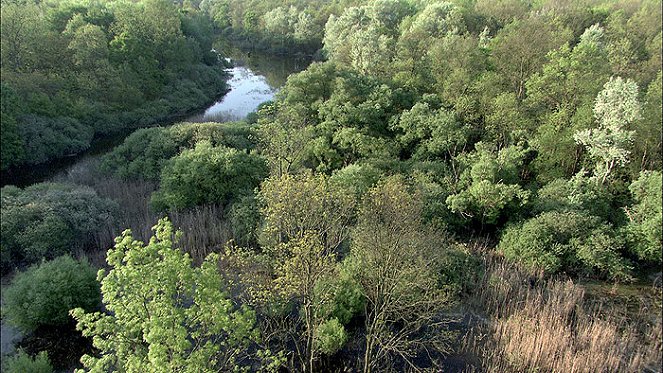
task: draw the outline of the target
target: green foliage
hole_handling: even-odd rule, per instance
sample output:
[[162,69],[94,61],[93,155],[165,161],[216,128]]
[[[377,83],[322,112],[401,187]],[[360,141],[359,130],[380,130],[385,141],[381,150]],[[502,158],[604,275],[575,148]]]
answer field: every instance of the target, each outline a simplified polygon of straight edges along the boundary
[[93,235],[112,222],[117,206],[114,202],[99,197],[94,190],[88,187],[67,184],[41,183],[22,189],[11,186],[4,187],[1,191],[2,234],[1,243],[3,272],[12,266],[24,263],[30,264],[39,261],[43,258],[51,259],[60,255],[87,248],[93,239]]
[[527,151],[519,146],[511,146],[500,150],[496,153],[482,143],[477,143],[476,152],[469,155],[465,161],[468,167],[461,176],[461,185],[465,188],[458,193],[448,196],[446,202],[452,212],[457,213],[466,218],[473,218],[484,224],[495,224],[507,208],[516,208],[525,204],[530,193],[517,184],[520,180],[519,173]]
[[254,148],[249,138],[250,130],[248,126],[235,123],[183,123],[174,126],[143,129],[136,131],[126,138],[124,142],[103,158],[101,168],[107,172],[111,172],[123,178],[130,179],[142,178],[148,180],[157,180],[161,174],[162,169],[168,160],[177,155],[184,149],[192,149],[199,141],[208,141],[214,146],[223,146],[245,150]]
[[152,197],[152,205],[158,210],[173,209],[182,209],[208,203],[216,203],[224,205],[239,197],[250,194],[268,174],[267,165],[262,157],[222,146],[214,146],[208,141],[202,141],[197,143],[194,149],[186,150],[169,160],[162,171],[160,188]]
[[396,128],[403,132],[398,138],[404,149],[413,149],[412,158],[419,160],[442,158],[450,158],[460,153],[466,144],[469,132],[467,127],[460,124],[456,117],[453,113],[441,108],[436,110],[432,109],[427,103],[416,103],[411,110],[402,112]]
[[107,313],[85,313],[83,309],[77,308],[71,312],[84,336],[93,337],[94,346],[101,352],[97,357],[85,355],[80,359],[88,371],[113,370],[132,372],[177,370],[191,372],[234,369],[239,363],[249,344],[258,338],[258,331],[255,327],[255,313],[247,307],[235,304],[228,296],[227,289],[218,272],[218,255],[212,253],[199,268],[193,267],[191,258],[176,247],[173,239],[179,236],[174,231],[171,223],[163,218],[154,228],[155,234],[146,245],[134,239],[128,230],[116,239],[116,246],[110,249],[107,256],[109,272],[100,271],[98,276]]
[[618,212],[612,208],[612,197],[608,191],[603,187],[599,186],[588,177],[579,173],[571,178],[570,180],[556,179],[550,182],[537,191],[537,195],[532,204],[534,212],[537,213],[548,211],[573,211],[590,213],[590,215],[597,216],[609,221],[615,221],[619,220],[615,216]]
[[322,353],[330,355],[336,352],[345,345],[348,337],[344,327],[335,317],[322,323],[315,329],[315,340],[316,348],[322,352]]
[[600,183],[605,183],[615,167],[620,166],[625,166],[628,162],[634,131],[627,130],[629,125],[640,118],[640,105],[638,101],[638,88],[635,82],[617,77],[608,81],[597,97],[594,106],[594,113],[599,124],[598,129],[590,129],[578,132],[573,136],[577,143],[584,145],[587,149],[590,157],[597,162],[594,171],[595,176]]
[[662,140],[660,134],[660,127],[663,122],[662,115],[663,107],[662,96],[662,73],[660,69],[657,76],[650,84],[645,95],[642,110],[642,119],[635,122],[632,127],[635,131],[633,139],[634,148],[633,150],[632,165],[635,170],[661,170]]
[[5,357],[3,360],[3,372],[10,373],[23,373],[27,372],[34,373],[52,373],[54,370],[49,360],[48,355],[45,351],[40,352],[33,358],[22,350],[18,350],[16,354],[10,357]]
[[612,228],[598,218],[582,212],[571,211],[561,212],[552,211],[544,213],[521,224],[512,225],[505,230],[498,246],[498,250],[504,254],[507,259],[521,262],[531,269],[541,269],[548,273],[554,273],[560,271],[590,274],[606,275],[614,279],[626,280],[630,279],[630,264],[620,256],[620,249],[623,245],[619,236],[615,234]]
[[661,195],[662,181],[661,171],[643,171],[638,179],[633,182],[629,189],[634,199],[634,205],[626,209],[627,214],[629,218],[629,222],[625,228],[630,248],[640,259],[648,261],[661,263],[662,257],[662,209],[661,207],[663,203]]
[[359,198],[373,186],[375,185],[382,175],[381,171],[375,167],[369,164],[360,164],[354,163],[334,172],[330,178],[330,182],[347,189],[351,190]]
[[356,273],[361,268],[356,268],[356,264],[351,260],[346,259],[340,264],[340,268],[330,276],[324,277],[316,282],[314,292],[315,294],[316,312],[319,318],[326,319],[335,319],[343,325],[347,325],[354,316],[362,313],[364,306],[364,299],[362,290],[354,277]]
[[475,287],[484,273],[480,259],[471,253],[468,248],[461,245],[457,245],[446,252],[440,261],[439,286],[449,289],[456,295],[462,295],[470,293]]
[[20,329],[25,333],[30,333],[43,326],[56,326],[69,324],[71,320],[68,310],[79,307],[89,312],[97,310],[100,305],[100,294],[99,285],[96,280],[96,270],[86,262],[79,262],[66,255],[47,262],[32,266],[24,272],[17,274],[10,286],[3,290],[3,315],[9,323]]
[[238,199],[231,204],[228,215],[232,228],[234,240],[240,245],[245,246],[257,246],[258,232],[261,220],[260,209],[254,195],[248,195]]
[[[195,110],[223,92],[225,75],[216,58],[209,58],[212,40],[211,22],[196,10],[184,11],[182,4],[175,4],[164,1],[144,1],[125,3],[114,1],[101,3],[59,1],[55,2],[3,2],[2,21],[3,149],[3,167],[40,163],[79,153],[88,147],[93,136],[151,125]],[[17,98],[20,104],[8,110],[3,101],[10,96]],[[11,91],[5,96],[5,87],[11,87]]]
[[319,234],[323,245],[329,249],[336,249],[347,239],[354,214],[356,199],[345,187],[331,182],[327,176],[306,174],[296,175],[286,175],[279,178],[275,177],[270,177],[262,183],[259,197],[263,207],[262,211],[264,222],[261,243],[264,247],[273,247],[278,243],[302,236],[306,232],[315,232]]
[[78,153],[88,148],[93,136],[93,130],[82,124],[77,120],[69,117],[49,118],[33,115],[28,115],[18,118],[19,125],[19,133],[24,143],[25,155],[24,162],[31,164],[35,164],[42,163],[48,160]]

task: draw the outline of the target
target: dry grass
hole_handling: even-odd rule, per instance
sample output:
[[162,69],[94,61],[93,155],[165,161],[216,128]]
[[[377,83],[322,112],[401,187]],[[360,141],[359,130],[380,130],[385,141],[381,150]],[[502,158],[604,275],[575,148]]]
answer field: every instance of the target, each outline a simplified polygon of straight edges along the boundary
[[[90,186],[102,197],[114,200],[119,205],[119,213],[112,223],[99,229],[93,239],[93,247],[80,254],[87,256],[92,263],[100,267],[105,265],[105,253],[114,243],[114,238],[118,236],[126,229],[131,229],[133,237],[146,243],[153,234],[152,228],[160,218],[166,215],[154,212],[150,207],[150,196],[158,187],[157,183],[146,181],[128,181],[105,175],[100,175],[96,170],[99,159],[89,159],[76,165],[63,174],[57,176],[55,181],[75,183]],[[200,262],[211,252],[217,248],[222,247],[232,238],[232,231],[230,225],[224,218],[224,212],[222,208],[214,205],[197,207],[186,211],[178,211],[167,213],[174,226],[183,231],[183,236],[179,246],[190,254],[196,263]]]
[[660,311],[652,317],[651,311],[632,314],[627,317],[605,305],[591,302],[587,299],[584,288],[567,279],[546,279],[539,274],[527,274],[520,269],[497,258],[491,259],[482,285],[471,301],[475,307],[490,315],[488,322],[484,325],[473,328],[464,338],[462,352],[480,357],[481,367],[474,367],[469,371],[499,372],[660,372],[661,360],[661,318]]

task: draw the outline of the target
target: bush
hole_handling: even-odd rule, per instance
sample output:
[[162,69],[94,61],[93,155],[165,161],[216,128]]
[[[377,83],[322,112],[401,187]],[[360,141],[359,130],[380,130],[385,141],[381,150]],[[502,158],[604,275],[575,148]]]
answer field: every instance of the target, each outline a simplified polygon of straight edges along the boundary
[[233,236],[236,242],[241,246],[246,246],[257,245],[258,231],[261,217],[260,210],[254,195],[248,195],[232,203],[229,213],[229,218],[232,228]]
[[196,145],[195,149],[185,151],[173,158],[167,163],[162,172],[160,189],[152,197],[153,206],[158,210],[173,209],[181,209],[209,203],[227,204],[232,200],[241,196],[250,195],[253,191],[268,174],[268,167],[263,158],[257,155],[247,153],[224,147],[214,147],[210,141],[202,141]]
[[347,334],[343,325],[335,318],[322,323],[315,329],[315,345],[318,350],[325,354],[333,354],[343,347],[347,340]]
[[4,365],[3,368],[3,372],[8,373],[52,373],[54,370],[49,360],[47,353],[43,351],[38,354],[33,358],[32,358],[22,350],[19,350],[16,354],[3,360]]
[[233,148],[246,150],[255,147],[249,138],[250,128],[246,125],[235,123],[183,123],[169,127],[162,127],[142,129],[136,131],[126,138],[124,142],[103,158],[101,168],[108,173],[113,173],[125,179],[138,178],[149,180],[157,180],[161,174],[161,170],[169,159],[177,155],[184,149],[192,149],[196,143],[204,140],[208,141],[214,146],[225,146]]
[[42,163],[57,158],[81,152],[89,147],[94,134],[92,128],[82,124],[76,119],[66,117],[54,118],[56,119],[32,115],[26,115],[18,119],[18,127],[20,135],[25,145],[24,157],[23,161],[29,164],[35,164]]
[[92,240],[92,235],[102,227],[112,221],[117,205],[112,201],[100,198],[92,188],[68,184],[41,183],[22,189],[12,186],[1,188],[1,235],[2,267],[3,271],[8,270],[11,266],[23,263],[28,264],[36,262],[43,258],[48,259],[86,247]]
[[79,307],[89,311],[95,310],[100,306],[101,298],[99,284],[96,280],[96,270],[85,261],[81,262],[75,260],[66,254],[51,261],[32,266],[24,272],[17,274],[12,283],[3,293],[3,315],[8,322],[26,333],[30,333],[42,326],[57,326],[66,324],[73,320],[69,317],[69,310]]
[[634,198],[635,204],[631,207],[627,209],[629,221],[626,227],[626,231],[630,248],[640,259],[654,262],[661,263],[662,259],[662,196],[661,192],[662,184],[662,174],[658,171],[645,171],[640,174],[639,179],[633,182],[629,188]]
[[623,245],[615,235],[611,227],[596,217],[579,212],[569,211],[565,212],[546,212],[521,224],[508,227],[502,236],[498,248],[508,259],[521,262],[531,269],[541,269],[549,273],[563,271],[578,273],[607,275],[615,279],[629,279],[629,272],[630,268],[627,261],[619,255],[619,250]]
[[317,316],[323,318],[334,319],[344,325],[348,324],[353,317],[361,313],[364,308],[364,296],[360,285],[353,277],[353,273],[360,270],[353,261],[346,259],[341,265],[340,271],[332,276],[325,277],[317,282],[314,289],[314,296],[318,305],[316,310]]

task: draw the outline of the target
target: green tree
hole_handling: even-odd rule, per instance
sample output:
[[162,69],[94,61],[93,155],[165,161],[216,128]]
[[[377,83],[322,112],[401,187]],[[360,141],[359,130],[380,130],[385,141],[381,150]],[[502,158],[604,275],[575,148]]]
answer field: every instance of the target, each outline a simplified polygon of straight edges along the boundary
[[505,211],[524,205],[528,201],[529,193],[518,184],[520,180],[519,174],[527,151],[520,146],[511,146],[500,150],[496,153],[483,143],[477,143],[475,152],[469,155],[464,161],[467,167],[461,176],[459,187],[463,189],[455,194],[448,196],[446,200],[447,205],[452,212],[457,213],[466,218],[475,219],[479,221],[482,227],[486,224],[496,224]]
[[[296,299],[300,304],[300,317],[304,324],[303,360],[301,366],[303,371],[314,372],[314,362],[320,352],[331,351],[330,340],[338,333],[336,329],[327,330],[328,324],[316,316],[315,289],[317,282],[334,272],[336,260],[333,248],[326,248],[320,240],[319,232],[304,232],[303,235],[269,249],[275,259],[282,258],[275,267],[275,290],[286,299]],[[317,343],[321,335],[326,343],[321,344]]]
[[632,165],[636,171],[661,169],[662,140],[661,131],[661,123],[663,123],[662,80],[662,74],[660,69],[656,77],[650,84],[643,101],[642,114],[642,118],[633,123],[632,127],[635,131],[633,139],[633,156]]
[[16,354],[10,357],[6,357],[3,361],[3,372],[10,373],[22,373],[26,372],[37,373],[53,373],[54,371],[47,354],[44,350],[33,357],[30,356],[22,350],[19,350]]
[[249,154],[229,148],[212,146],[209,141],[200,141],[194,149],[184,151],[179,155],[171,159],[165,166],[162,172],[160,188],[152,197],[152,204],[158,209],[182,209],[208,203],[226,204],[239,197],[251,194],[253,190],[268,174],[267,166],[263,158],[254,154]]
[[62,256],[51,261],[32,266],[24,272],[20,272],[13,280],[10,286],[3,290],[3,317],[11,324],[17,327],[25,333],[31,333],[43,326],[62,326],[72,323],[69,314],[70,309],[79,307],[87,312],[95,311],[99,308],[101,300],[99,286],[96,280],[95,269],[85,261],[81,262],[75,260],[68,256]]
[[605,46],[605,32],[599,25],[593,25],[585,30],[576,46],[572,48],[567,44],[551,52],[549,58],[550,62],[545,65],[542,72],[534,74],[527,82],[527,96],[526,103],[534,113],[536,119],[541,122],[531,143],[538,153],[533,165],[538,172],[537,178],[541,181],[546,182],[556,178],[567,178],[579,171],[583,166],[582,148],[576,144],[573,137],[576,132],[593,127],[594,121],[592,110],[596,97],[609,77],[610,72],[607,53]]
[[634,199],[634,204],[626,209],[626,211],[629,221],[625,229],[627,234],[628,241],[631,249],[640,259],[660,263],[662,260],[662,207],[661,187],[662,179],[660,171],[643,171],[638,179],[633,181],[629,189]]
[[450,159],[459,154],[465,147],[469,134],[469,129],[460,123],[454,114],[442,108],[435,109],[430,107],[428,103],[417,103],[409,110],[403,112],[394,128],[403,132],[396,136],[404,149],[413,149],[412,158],[420,160],[445,158]]
[[503,76],[506,84],[519,100],[525,99],[525,85],[529,77],[543,67],[548,58],[547,53],[558,48],[571,39],[571,32],[560,25],[540,16],[533,16],[523,20],[514,21],[498,32],[491,45],[493,60],[497,69]]
[[[261,154],[265,156],[270,164],[271,174],[279,176],[296,171],[303,166],[302,164],[306,156],[306,151],[310,141],[313,137],[313,127],[310,125],[309,120],[303,111],[303,105],[278,105],[273,109],[277,111],[272,118],[266,118],[260,121],[260,125],[257,131],[261,148]],[[262,110],[267,110],[272,108],[266,108]]]
[[363,359],[363,372],[377,371],[386,358],[397,356],[408,362],[422,349],[432,345],[439,349],[437,334],[429,329],[430,334],[417,340],[412,337],[416,335],[422,336],[424,325],[434,328],[432,320],[447,302],[447,296],[438,287],[439,260],[444,250],[444,241],[424,226],[421,221],[422,201],[418,195],[411,193],[401,178],[391,177],[380,183],[366,194],[360,213],[358,224],[354,233],[349,259],[356,263],[355,277],[360,285],[366,301],[365,320],[365,353]]
[[105,307],[108,313],[86,313],[81,307],[70,311],[84,336],[93,337],[93,344],[100,352],[97,357],[85,355],[80,360],[88,371],[124,371],[128,372],[167,371],[197,372],[235,369],[247,351],[248,345],[259,337],[255,325],[255,313],[246,307],[238,305],[229,298],[226,285],[222,280],[218,271],[218,255],[212,253],[199,268],[193,267],[191,258],[175,246],[174,238],[178,236],[174,231],[171,223],[163,218],[154,228],[155,234],[146,245],[133,238],[129,229],[116,239],[116,246],[110,249],[107,256],[110,271],[101,270],[98,275]]
[[329,177],[322,175],[303,174],[299,175],[286,175],[279,177],[270,177],[262,183],[259,197],[263,204],[262,213],[264,217],[262,240],[263,246],[272,247],[279,243],[302,237],[307,233],[314,232],[319,235],[322,244],[326,250],[332,251],[336,249],[348,238],[356,204],[356,197],[347,190],[344,185],[340,185],[330,182]]
[[607,82],[597,97],[594,106],[594,114],[599,124],[598,128],[584,130],[576,133],[574,137],[577,143],[584,145],[587,149],[590,157],[597,162],[594,170],[594,174],[598,182],[602,184],[606,182],[615,167],[627,165],[634,131],[628,130],[630,124],[639,119],[641,108],[638,98],[638,88],[635,82],[617,77]]

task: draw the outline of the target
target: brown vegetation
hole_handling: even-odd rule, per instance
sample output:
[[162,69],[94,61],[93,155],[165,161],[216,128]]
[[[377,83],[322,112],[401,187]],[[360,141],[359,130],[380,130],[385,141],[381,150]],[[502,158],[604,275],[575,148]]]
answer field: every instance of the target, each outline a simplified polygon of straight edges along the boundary
[[[584,287],[568,279],[547,279],[539,274],[528,274],[515,266],[507,264],[500,258],[487,259],[488,268],[477,292],[471,300],[473,306],[488,314],[489,318],[485,324],[473,328],[464,338],[462,349],[464,353],[476,355],[481,361],[480,367],[472,367],[469,371],[498,372],[650,372],[660,371],[662,356],[660,307],[652,314],[651,308],[641,304],[637,312],[626,314],[619,309],[619,305],[593,301],[587,295]],[[655,299],[649,301],[660,302],[660,289],[653,289]]]
[[[155,212],[150,208],[150,196],[158,188],[155,182],[140,180],[125,180],[110,176],[98,174],[97,167],[98,159],[91,159],[80,163],[63,174],[56,177],[56,181],[63,182],[68,182],[90,186],[102,197],[109,198],[117,202],[120,208],[119,214],[113,223],[99,229],[94,238],[94,246],[84,253],[93,264],[103,267],[107,249],[113,246],[114,238],[119,236],[126,229],[131,229],[135,238],[146,242],[153,235],[152,228],[162,215]],[[216,249],[224,246],[232,237],[231,227],[225,218],[222,207],[214,205],[196,207],[188,210],[169,212],[168,216],[176,228],[182,230],[183,234],[180,243],[180,247],[190,254],[196,263],[200,263],[208,254]]]

